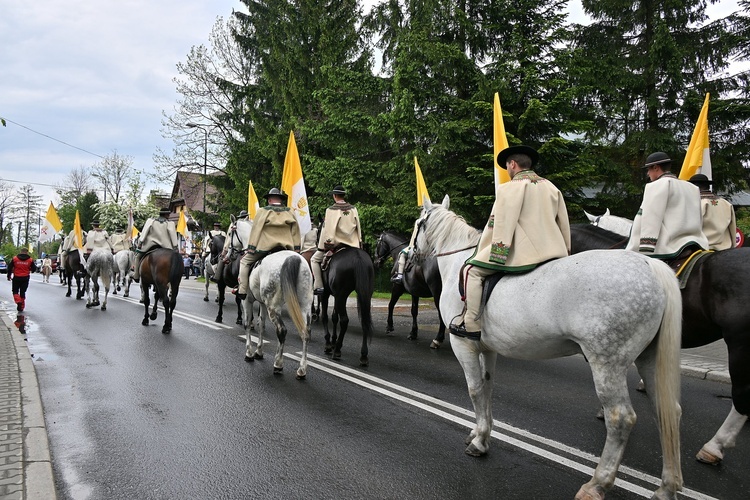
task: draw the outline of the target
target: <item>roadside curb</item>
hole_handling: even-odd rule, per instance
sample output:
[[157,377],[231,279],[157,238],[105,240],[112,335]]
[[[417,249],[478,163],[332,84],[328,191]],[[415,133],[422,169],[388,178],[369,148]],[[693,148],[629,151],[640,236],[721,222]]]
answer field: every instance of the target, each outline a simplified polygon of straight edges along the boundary
[[57,498],[46,426],[38,381],[31,355],[26,342],[26,336],[17,329],[8,315],[9,311],[3,310],[0,314],[4,327],[12,338],[18,363],[18,367],[20,379],[22,423],[22,435],[23,447],[22,451],[23,487],[22,499],[33,500],[53,500]]

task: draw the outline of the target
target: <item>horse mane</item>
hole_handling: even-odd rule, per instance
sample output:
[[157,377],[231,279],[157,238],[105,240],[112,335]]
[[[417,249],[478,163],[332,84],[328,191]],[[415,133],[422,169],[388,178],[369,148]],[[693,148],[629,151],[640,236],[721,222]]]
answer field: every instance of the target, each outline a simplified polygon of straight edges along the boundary
[[441,253],[464,249],[477,245],[481,236],[481,231],[469,225],[464,218],[449,210],[441,206],[437,206],[429,212],[430,224],[424,224],[423,229],[425,236],[435,252]]

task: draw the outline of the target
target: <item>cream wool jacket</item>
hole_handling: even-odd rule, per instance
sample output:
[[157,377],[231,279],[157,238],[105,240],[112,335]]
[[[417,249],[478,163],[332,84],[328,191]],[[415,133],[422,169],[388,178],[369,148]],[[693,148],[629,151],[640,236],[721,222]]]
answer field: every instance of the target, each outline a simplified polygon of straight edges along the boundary
[[674,174],[667,173],[646,185],[641,206],[634,220],[627,249],[646,254],[655,258],[666,259],[674,258],[688,245],[696,245],[704,249],[708,249],[708,242],[702,230],[701,201],[699,188],[689,182],[677,179]]
[[531,170],[524,170],[515,175],[511,181],[500,185],[497,190],[496,199],[489,219],[474,254],[466,263],[484,268],[508,272],[520,272],[527,271],[546,261],[569,255],[571,242],[569,221],[566,207],[562,193],[549,181],[541,177]]
[[156,247],[158,247],[176,250],[178,246],[177,234],[174,222],[166,220],[165,218],[160,217],[156,219],[150,217],[144,225],[143,229],[140,236],[141,242],[138,248],[145,252]]
[[91,229],[87,234],[85,239],[86,241],[85,246],[87,253],[97,249],[106,249],[111,251],[112,248],[109,242],[109,237],[108,233],[104,230],[97,230]]
[[293,213],[289,207],[269,205],[260,209],[253,221],[253,226],[248,241],[247,249],[252,253],[267,253],[277,247],[283,247],[288,250],[299,251],[301,238],[299,226]]
[[321,234],[318,243],[318,249],[324,251],[338,246],[344,245],[356,248],[360,248],[361,240],[361,227],[358,215],[357,209],[349,203],[337,203],[327,208]]
[[109,242],[112,248],[113,252],[117,253],[118,251],[123,250],[128,250],[130,247],[126,232],[117,232],[109,237]]
[[714,250],[724,250],[734,248],[736,244],[736,220],[733,206],[726,200],[711,193],[701,193],[701,203],[703,222],[702,229],[708,241],[709,249]]

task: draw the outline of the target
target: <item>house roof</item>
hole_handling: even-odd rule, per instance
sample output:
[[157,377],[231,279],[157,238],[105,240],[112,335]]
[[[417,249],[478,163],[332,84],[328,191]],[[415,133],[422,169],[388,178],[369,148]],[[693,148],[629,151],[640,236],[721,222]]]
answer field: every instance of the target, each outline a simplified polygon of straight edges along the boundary
[[[204,212],[204,207],[207,213],[216,214],[212,210],[211,206],[218,194],[217,188],[209,182],[206,182],[204,187],[203,176],[201,173],[184,171],[178,171],[175,178],[171,196],[171,200],[183,199],[185,207],[191,212],[197,211]],[[204,188],[206,196],[206,202],[204,206]]]

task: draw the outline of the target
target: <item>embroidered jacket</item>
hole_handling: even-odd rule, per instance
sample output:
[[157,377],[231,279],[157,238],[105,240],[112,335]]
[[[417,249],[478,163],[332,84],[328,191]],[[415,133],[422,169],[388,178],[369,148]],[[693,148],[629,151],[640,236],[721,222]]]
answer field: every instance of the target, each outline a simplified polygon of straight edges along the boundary
[[157,218],[149,218],[146,222],[140,235],[140,240],[139,249],[145,252],[153,248],[158,247],[176,250],[178,246],[178,242],[175,223],[162,217]]
[[666,173],[654,181],[646,185],[641,206],[634,220],[627,249],[646,254],[659,259],[668,259],[676,257],[687,245],[696,245],[704,249],[708,249],[708,242],[702,230],[700,191],[698,187],[686,181],[679,180],[673,173]]
[[352,205],[348,203],[335,203],[326,210],[324,222],[322,228],[322,232],[318,242],[318,249],[323,251],[343,245],[360,248],[362,239],[361,234],[361,228],[357,209]]
[[247,248],[251,254],[259,253],[260,254],[267,253],[277,247],[282,247],[288,250],[300,251],[301,236],[298,223],[290,208],[282,205],[268,205],[258,210],[249,236]]
[[733,206],[726,200],[717,196],[710,192],[701,192],[701,203],[703,223],[702,228],[711,250],[724,250],[734,248],[736,244],[736,220]]
[[109,242],[109,235],[104,229],[92,229],[87,234],[85,240],[85,247],[87,252],[92,252],[93,250],[100,249],[113,250]]
[[495,202],[492,211],[473,256],[467,260],[468,264],[499,271],[514,272],[527,271],[548,260],[568,256],[570,251],[570,230],[566,206],[562,194],[554,185],[531,170],[524,170],[515,175],[511,181],[500,185],[497,190]]

